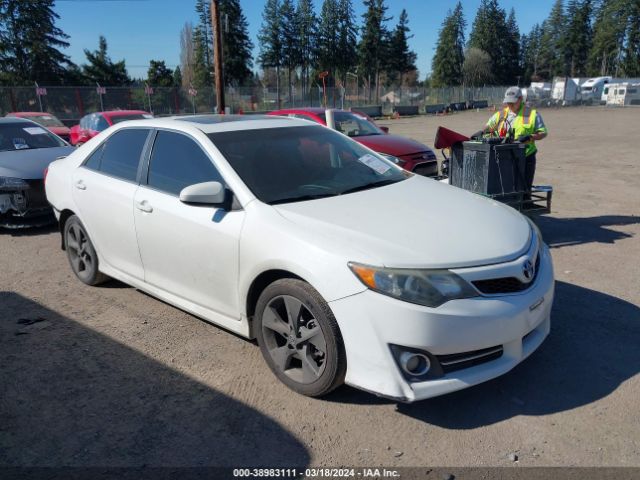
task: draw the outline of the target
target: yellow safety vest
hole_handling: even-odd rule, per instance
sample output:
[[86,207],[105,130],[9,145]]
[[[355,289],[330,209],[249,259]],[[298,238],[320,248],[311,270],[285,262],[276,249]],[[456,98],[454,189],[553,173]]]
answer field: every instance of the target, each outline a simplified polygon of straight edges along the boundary
[[[520,109],[513,123],[510,128],[514,129],[514,138],[516,139],[523,135],[533,135],[535,132],[535,120],[537,111],[523,104]],[[500,137],[504,137],[508,134],[506,120],[510,109],[507,107],[500,112],[500,115],[496,127],[494,130]],[[531,155],[537,151],[534,140],[532,139],[525,145],[525,156]]]

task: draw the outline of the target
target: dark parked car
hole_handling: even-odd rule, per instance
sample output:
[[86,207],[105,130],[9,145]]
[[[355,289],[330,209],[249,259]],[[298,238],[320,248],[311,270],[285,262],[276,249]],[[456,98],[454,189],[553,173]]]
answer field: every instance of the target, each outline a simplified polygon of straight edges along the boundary
[[61,122],[58,118],[51,114],[46,112],[12,112],[5,115],[8,117],[13,117],[26,118],[39,124],[48,130],[64,139],[65,141],[70,142],[70,129]]
[[61,139],[33,121],[15,117],[0,118],[0,227],[15,228],[30,226],[41,226],[55,221],[52,210],[46,199],[44,188],[44,171],[51,162],[74,151],[74,149]]

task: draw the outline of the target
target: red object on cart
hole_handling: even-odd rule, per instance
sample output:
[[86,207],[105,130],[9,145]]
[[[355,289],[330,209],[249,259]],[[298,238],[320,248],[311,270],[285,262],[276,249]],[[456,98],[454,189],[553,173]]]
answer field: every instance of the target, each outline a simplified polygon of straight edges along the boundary
[[470,140],[469,137],[464,135],[441,126],[437,129],[434,146],[438,149],[442,149],[450,147],[457,143]]

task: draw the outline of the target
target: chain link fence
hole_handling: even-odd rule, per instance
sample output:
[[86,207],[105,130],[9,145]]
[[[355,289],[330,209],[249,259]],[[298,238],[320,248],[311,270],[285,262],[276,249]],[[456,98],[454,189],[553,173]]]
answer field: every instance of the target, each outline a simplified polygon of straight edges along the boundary
[[[502,86],[475,88],[451,87],[444,88],[396,87],[364,88],[353,83],[346,86],[323,89],[315,85],[305,90],[296,85],[289,88],[285,85],[279,92],[274,88],[253,87],[227,88],[225,92],[226,105],[232,113],[254,113],[286,108],[323,106],[344,109],[369,105],[380,105],[384,114],[391,114],[395,106],[417,106],[420,113],[424,113],[428,105],[445,105],[464,102],[485,101],[490,105],[500,105],[506,88]],[[144,87],[106,87],[104,94],[100,95],[95,87],[80,86],[76,87],[45,87],[46,94],[38,96],[35,87],[0,87],[0,112],[3,116],[12,111],[46,111],[58,117],[66,124],[74,124],[83,116],[91,112],[121,109],[147,110],[157,116],[175,115],[214,112],[216,105],[215,89],[211,87],[196,89],[156,87],[147,91]]]

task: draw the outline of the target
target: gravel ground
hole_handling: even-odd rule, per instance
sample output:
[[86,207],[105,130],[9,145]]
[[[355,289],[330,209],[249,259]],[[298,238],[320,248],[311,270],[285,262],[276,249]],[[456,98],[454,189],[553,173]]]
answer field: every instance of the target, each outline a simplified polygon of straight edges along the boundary
[[[116,281],[97,288],[86,287],[73,277],[54,229],[0,233],[0,466],[241,466],[376,465],[399,466],[640,466],[640,241],[640,159],[637,133],[640,109],[613,110],[595,107],[542,111],[551,134],[540,145],[536,183],[554,184],[553,212],[539,222],[552,251],[557,277],[552,333],[540,350],[506,376],[464,391],[410,405],[398,404],[346,387],[319,401],[298,396],[277,382],[264,363],[257,346]],[[468,133],[478,130],[490,113],[468,112],[444,117],[412,118],[384,122],[394,132],[432,144],[437,125]]]

